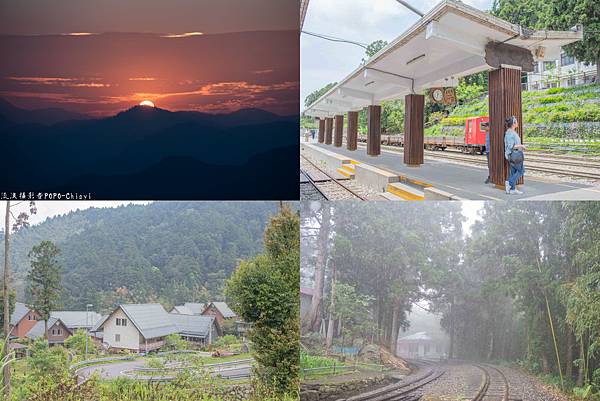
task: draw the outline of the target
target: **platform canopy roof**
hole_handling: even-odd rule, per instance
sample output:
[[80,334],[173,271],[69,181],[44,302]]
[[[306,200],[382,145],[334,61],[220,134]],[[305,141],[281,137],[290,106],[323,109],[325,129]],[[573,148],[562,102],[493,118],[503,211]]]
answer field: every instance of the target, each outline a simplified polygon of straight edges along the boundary
[[[359,110],[368,105],[377,104],[383,100],[396,99],[412,93],[422,93],[425,88],[456,86],[460,77],[499,67],[492,62],[491,51],[485,49],[491,45],[517,50],[522,61],[524,54],[532,60],[557,59],[560,54],[560,47],[584,38],[581,27],[568,31],[528,30],[455,0],[443,0],[400,36],[345,78],[305,110],[305,114],[314,117],[329,117],[349,111]],[[534,66],[530,63],[530,71]]]

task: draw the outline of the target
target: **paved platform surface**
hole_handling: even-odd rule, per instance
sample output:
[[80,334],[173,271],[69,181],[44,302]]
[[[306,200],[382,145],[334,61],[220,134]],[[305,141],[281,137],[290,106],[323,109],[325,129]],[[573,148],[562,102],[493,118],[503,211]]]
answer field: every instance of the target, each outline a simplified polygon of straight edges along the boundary
[[525,184],[521,188],[523,195],[510,195],[490,184],[483,184],[488,172],[484,168],[462,165],[440,160],[434,160],[426,157],[425,164],[419,167],[408,167],[403,163],[402,154],[382,149],[381,156],[367,156],[365,147],[360,147],[355,151],[349,151],[344,147],[339,147],[312,142],[315,145],[364,163],[420,181],[426,182],[437,188],[451,193],[467,200],[600,200],[600,187],[577,183],[555,181],[527,176],[527,168],[525,164]]

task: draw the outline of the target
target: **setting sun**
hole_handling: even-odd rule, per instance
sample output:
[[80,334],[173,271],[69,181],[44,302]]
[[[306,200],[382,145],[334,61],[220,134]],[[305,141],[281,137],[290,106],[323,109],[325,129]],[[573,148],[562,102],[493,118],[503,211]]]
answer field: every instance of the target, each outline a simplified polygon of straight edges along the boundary
[[144,106],[155,107],[154,103],[153,102],[148,100],[143,100],[145,101],[140,102],[140,106]]

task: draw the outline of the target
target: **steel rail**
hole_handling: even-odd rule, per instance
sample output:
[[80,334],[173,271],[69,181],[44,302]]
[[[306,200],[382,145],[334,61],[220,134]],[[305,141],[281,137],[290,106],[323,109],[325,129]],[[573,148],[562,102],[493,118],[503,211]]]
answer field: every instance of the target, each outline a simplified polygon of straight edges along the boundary
[[[317,166],[312,162],[302,155],[301,157],[308,163],[328,177],[330,181],[334,182],[357,198],[363,201],[367,199],[365,198],[346,186],[342,184],[339,180],[335,178],[331,175]],[[304,171],[305,174],[309,180],[309,181],[314,182],[310,176]],[[324,195],[327,200],[329,198],[328,197]],[[316,183],[312,185],[316,185]],[[318,191],[322,193],[320,190]]]

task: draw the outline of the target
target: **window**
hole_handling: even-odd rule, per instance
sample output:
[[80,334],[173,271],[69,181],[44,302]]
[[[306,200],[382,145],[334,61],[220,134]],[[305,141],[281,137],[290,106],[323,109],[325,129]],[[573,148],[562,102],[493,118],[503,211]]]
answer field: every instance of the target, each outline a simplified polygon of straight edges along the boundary
[[544,61],[544,71],[546,71],[553,70],[556,66],[556,65],[555,61]]
[[116,325],[119,326],[127,326],[127,319],[123,318],[117,318],[116,321]]
[[28,315],[28,320],[34,320],[34,315],[33,317],[30,313],[30,315]]
[[575,63],[575,60],[573,56],[569,56],[565,53],[562,53],[561,56],[561,66],[565,66],[570,65]]
[[539,62],[534,62],[534,73],[538,73],[540,72],[539,69]]
[[57,334],[55,333],[55,329],[52,329],[52,335],[53,335]]
[[57,335],[62,335],[62,330],[61,329],[57,329]]
[[115,342],[120,342],[120,334],[115,334]]

